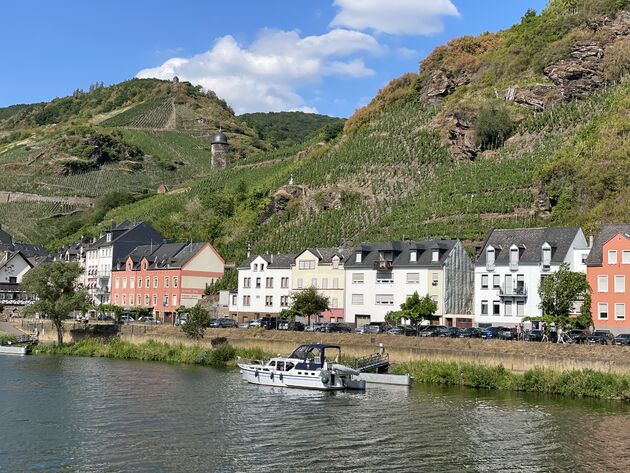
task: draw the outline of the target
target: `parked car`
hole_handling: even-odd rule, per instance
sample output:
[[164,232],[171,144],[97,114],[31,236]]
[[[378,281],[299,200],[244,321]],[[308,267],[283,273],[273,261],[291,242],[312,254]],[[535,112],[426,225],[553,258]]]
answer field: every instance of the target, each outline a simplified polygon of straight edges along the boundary
[[488,327],[481,330],[481,338],[484,339],[501,339],[501,335],[500,334],[504,327]]
[[615,345],[624,346],[630,346],[630,333],[622,333],[624,334],[620,334],[615,337]]
[[615,343],[615,338],[612,333],[608,330],[596,330],[590,335],[586,337],[587,343],[592,344],[598,344],[607,345]]
[[325,330],[323,330],[324,324],[320,323],[313,323],[315,324],[307,325],[305,327],[305,331],[308,332],[321,332]]
[[122,315],[120,318],[120,322],[123,323],[130,323],[135,322],[135,319],[132,317],[128,315]]
[[235,328],[239,327],[235,320],[228,318],[222,317],[224,318],[220,318],[214,319],[212,320],[209,326],[213,328]]
[[257,328],[261,326],[261,318],[258,318],[254,320],[248,322],[248,327],[251,328]]
[[260,320],[260,327],[269,330],[273,329],[277,329],[278,322],[278,318],[274,317],[266,316],[267,317],[262,317]]
[[144,322],[142,323],[153,325],[158,323],[156,319],[152,316],[144,316],[139,319],[139,321]]
[[414,327],[406,325],[407,326],[398,326],[389,328],[386,333],[390,335],[394,335],[415,336],[416,334],[416,330]]
[[544,332],[543,330],[539,329],[532,329],[527,332],[526,332],[524,336],[525,340],[535,342],[541,342],[543,338]]
[[352,331],[351,327],[346,324],[337,322],[335,323],[329,323],[323,326],[323,331],[327,332],[328,333],[348,333],[352,332]]
[[439,337],[454,338],[458,338],[461,331],[459,328],[455,327],[449,327],[447,328],[439,331],[438,334]]
[[474,327],[471,327],[464,329],[460,332],[459,337],[462,338],[480,338],[481,336],[481,330],[478,328]]
[[305,326],[302,322],[298,321],[290,321],[287,319],[280,319],[277,325],[277,329],[279,330],[302,331],[304,332]]
[[364,325],[356,328],[355,331],[356,333],[369,334],[375,334],[380,333],[384,330],[385,330],[384,326],[383,326],[376,324],[366,324]]
[[498,331],[499,339],[506,340],[512,340],[516,339],[516,334],[514,329],[505,327],[499,327],[499,333]]
[[100,314],[95,318],[99,321],[110,321],[114,319],[109,315],[107,314]]
[[448,327],[440,325],[429,325],[419,333],[419,336],[424,337],[435,337],[439,336],[440,332],[441,332],[448,329]]
[[590,334],[588,331],[579,329],[572,329],[565,333],[565,342],[570,343],[581,344],[586,343],[586,339]]

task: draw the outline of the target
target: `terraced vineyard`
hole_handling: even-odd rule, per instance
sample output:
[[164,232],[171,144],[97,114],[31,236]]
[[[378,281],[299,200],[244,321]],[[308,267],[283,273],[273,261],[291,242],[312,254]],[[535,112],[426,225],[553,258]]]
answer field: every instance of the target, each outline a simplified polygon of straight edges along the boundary
[[58,226],[63,224],[63,217],[71,214],[77,211],[78,207],[70,204],[57,202],[15,202],[13,203],[0,203],[0,222],[2,222],[2,228],[9,233],[17,240],[36,242],[47,242],[52,234],[56,232]]
[[169,96],[165,98],[151,99],[137,105],[100,123],[104,126],[159,130],[170,129],[175,129],[176,118],[175,115],[175,107],[173,101]]

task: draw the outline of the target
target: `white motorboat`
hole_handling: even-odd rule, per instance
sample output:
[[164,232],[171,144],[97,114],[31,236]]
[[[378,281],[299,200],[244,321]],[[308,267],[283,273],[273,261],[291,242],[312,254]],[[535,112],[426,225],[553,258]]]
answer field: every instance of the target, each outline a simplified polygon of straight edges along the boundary
[[360,378],[360,372],[339,363],[341,356],[341,349],[338,345],[318,344],[300,345],[289,357],[275,357],[266,362],[247,362],[243,361],[238,363],[243,379],[253,384],[282,387],[310,389],[327,391],[334,390],[365,390],[365,381]]

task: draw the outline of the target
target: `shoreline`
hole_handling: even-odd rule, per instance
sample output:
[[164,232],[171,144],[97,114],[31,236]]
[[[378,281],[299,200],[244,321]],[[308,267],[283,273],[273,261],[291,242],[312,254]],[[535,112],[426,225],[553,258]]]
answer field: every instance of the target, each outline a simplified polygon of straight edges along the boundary
[[[392,372],[398,374],[411,374],[415,383],[465,387],[475,389],[551,394],[575,398],[590,398],[630,402],[630,375],[586,369],[558,371],[547,368],[533,368],[521,373],[509,371],[501,363],[493,366],[474,362],[440,361],[428,359],[419,359],[396,364]],[[135,343],[117,338],[104,339],[88,338],[59,347],[52,345],[40,345],[33,348],[33,355],[41,354],[79,356],[189,364],[219,368],[235,367],[237,357],[263,359],[273,355],[259,347],[235,347],[226,342],[211,348],[197,344],[169,343],[153,340]]]

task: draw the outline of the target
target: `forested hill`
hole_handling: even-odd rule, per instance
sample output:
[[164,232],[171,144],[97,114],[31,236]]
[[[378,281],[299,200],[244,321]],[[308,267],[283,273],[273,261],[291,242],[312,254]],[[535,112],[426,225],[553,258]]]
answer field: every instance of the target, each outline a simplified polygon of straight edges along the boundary
[[369,240],[440,237],[463,238],[470,246],[482,240],[492,227],[582,225],[590,233],[605,221],[630,221],[628,190],[630,149],[630,83],[628,79],[630,50],[629,0],[553,0],[543,12],[525,11],[521,21],[508,30],[474,37],[462,37],[438,48],[420,64],[419,70],[395,79],[366,106],[349,118],[339,134],[322,129],[301,144],[239,157],[228,169],[186,183],[179,192],[151,196],[106,211],[101,224],[83,226],[65,240],[96,232],[110,220],[147,219],[171,239],[211,240],[230,262],[243,258],[248,241],[255,251],[293,251],[306,246],[350,245]]

